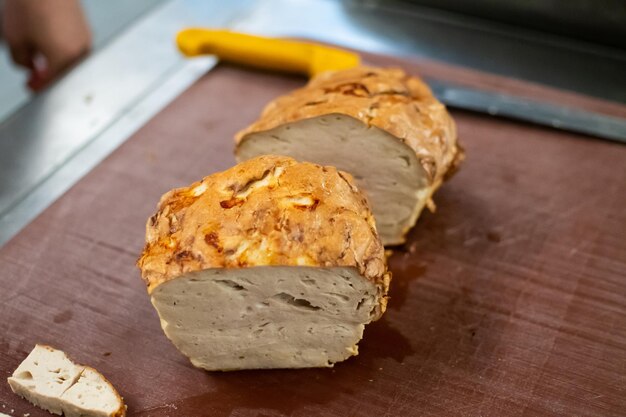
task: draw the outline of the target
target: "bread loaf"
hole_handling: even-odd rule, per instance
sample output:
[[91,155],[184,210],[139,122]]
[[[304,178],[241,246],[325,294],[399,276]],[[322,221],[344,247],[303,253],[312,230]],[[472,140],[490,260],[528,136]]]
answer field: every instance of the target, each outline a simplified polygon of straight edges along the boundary
[[386,245],[403,244],[407,232],[415,223],[422,209],[430,203],[434,192],[459,163],[463,154],[458,144],[455,124],[443,105],[432,94],[428,87],[419,79],[406,75],[401,69],[360,68],[324,73],[311,80],[307,86],[270,102],[257,121],[236,135],[236,155],[239,162],[263,154],[287,155],[300,160],[334,166],[353,175],[360,189],[364,191],[370,202],[382,241]]
[[172,190],[162,197],[156,214],[148,220],[146,228],[146,245],[138,264],[166,335],[195,366],[210,370],[228,370],[262,368],[328,367],[357,353],[357,343],[361,339],[365,324],[380,317],[385,310],[390,275],[387,271],[384,254],[367,201],[348,175],[334,168],[299,162],[287,157],[263,156],[249,160],[223,172],[213,174],[188,187]]

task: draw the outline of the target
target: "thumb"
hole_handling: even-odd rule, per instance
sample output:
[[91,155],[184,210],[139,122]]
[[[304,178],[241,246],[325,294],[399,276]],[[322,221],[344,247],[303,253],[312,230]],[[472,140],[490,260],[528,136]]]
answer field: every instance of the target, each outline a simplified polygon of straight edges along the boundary
[[29,70],[27,85],[32,91],[37,92],[43,89],[50,79],[50,78],[45,61],[42,56],[36,53],[34,49],[25,44],[20,44],[22,45],[12,46],[10,49],[12,59],[16,64]]

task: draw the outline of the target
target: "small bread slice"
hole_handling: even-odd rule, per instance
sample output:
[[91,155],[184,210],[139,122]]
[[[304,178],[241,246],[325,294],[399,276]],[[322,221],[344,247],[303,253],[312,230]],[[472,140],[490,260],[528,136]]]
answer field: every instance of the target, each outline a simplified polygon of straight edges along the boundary
[[107,379],[93,368],[76,364],[69,359],[64,352],[55,349],[49,346],[37,344],[31,352],[7,380],[13,392],[21,396],[37,406],[55,414],[63,414],[67,417],[122,417],[126,415],[126,408],[121,397]]
[[357,344],[362,337],[365,325],[381,316],[385,310],[390,275],[387,271],[384,254],[367,201],[354,184],[350,175],[329,167],[297,162],[291,158],[278,156],[262,156],[242,163],[230,169],[204,178],[188,187],[172,190],[162,197],[157,212],[147,223],[146,246],[138,263],[166,335],[195,366],[209,370],[225,370],[269,368],[329,367],[358,353]]
[[359,67],[353,69],[324,73],[312,79],[307,86],[280,97],[268,104],[257,121],[236,135],[236,158],[241,161],[264,154],[286,155],[298,160],[333,166],[352,175],[369,200],[383,244],[392,245],[404,243],[407,231],[413,227],[423,207],[434,208],[431,199],[434,192],[455,169],[462,159],[463,153],[458,143],[455,124],[444,105],[435,98],[428,87],[418,78],[406,75],[401,69],[386,69],[367,67]]

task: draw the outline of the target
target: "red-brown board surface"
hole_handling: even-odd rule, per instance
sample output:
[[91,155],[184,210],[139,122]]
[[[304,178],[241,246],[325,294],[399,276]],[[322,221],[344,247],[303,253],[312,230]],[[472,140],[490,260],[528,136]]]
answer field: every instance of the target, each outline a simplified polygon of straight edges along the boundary
[[[409,242],[389,259],[393,274],[390,307],[383,319],[367,327],[359,355],[330,369],[256,371],[209,373],[195,368],[166,340],[134,264],[144,242],[144,224],[162,193],[233,165],[233,134],[255,118],[267,100],[303,84],[303,79],[220,66],[190,88],[0,250],[0,370],[4,381],[36,343],[46,343],[66,351],[76,361],[93,366],[105,374],[124,396],[132,416],[626,416],[626,146],[553,130],[461,111],[453,111],[467,158],[459,173],[436,194],[437,213],[425,213],[409,236]],[[43,416],[48,415],[11,393],[8,385],[0,380],[0,411],[15,416]],[[446,75],[442,67],[405,63],[407,71]],[[536,86],[526,89],[512,81],[512,89],[541,96],[544,90]],[[572,101],[600,109],[604,104],[574,96]],[[545,91],[545,96],[555,102],[573,96]],[[492,89],[507,90],[506,79],[488,83]],[[610,113],[626,113],[623,107],[607,104]],[[469,74],[469,82],[486,82],[480,75]],[[462,78],[461,69],[446,76]]]

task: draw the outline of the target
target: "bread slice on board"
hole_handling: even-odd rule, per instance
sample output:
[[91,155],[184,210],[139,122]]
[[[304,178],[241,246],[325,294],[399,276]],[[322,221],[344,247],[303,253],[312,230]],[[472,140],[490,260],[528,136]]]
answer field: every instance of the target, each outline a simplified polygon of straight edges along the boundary
[[126,408],[121,397],[107,379],[93,368],[76,364],[69,359],[64,352],[54,349],[49,346],[37,344],[31,352],[7,380],[13,392],[23,397],[35,405],[55,414],[63,414],[67,417],[122,417],[126,415]]
[[366,194],[371,204],[381,238],[385,245],[402,244],[405,240],[405,235],[414,224],[423,208],[428,205],[432,208],[431,198],[434,192],[461,161],[463,154],[458,144],[455,124],[443,104],[434,97],[428,87],[418,78],[406,75],[402,70],[359,67],[354,69],[325,73],[311,80],[308,85],[276,99],[268,104],[257,121],[236,135],[236,158],[241,161],[264,154],[287,155],[299,160],[334,166],[353,175],[358,185]]
[[194,365],[209,370],[228,370],[262,368],[328,367],[357,353],[357,346],[366,324],[379,318],[385,310],[389,280],[384,253],[367,201],[355,185],[350,175],[333,168],[298,162],[288,157],[262,156],[210,176],[185,188],[172,190],[162,197],[156,214],[148,220],[146,235],[147,243],[138,264],[166,335]]

